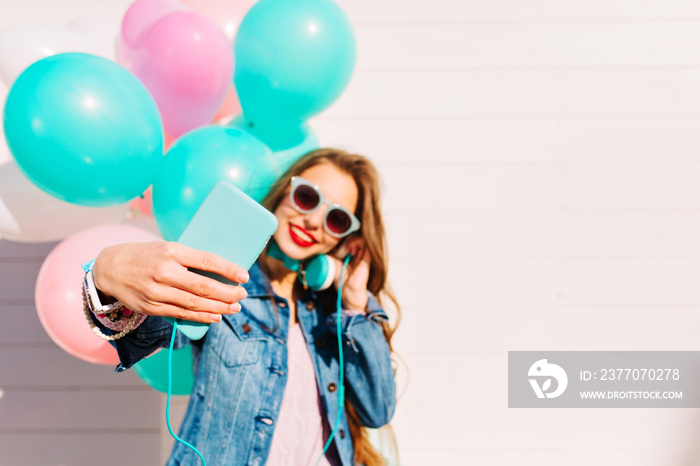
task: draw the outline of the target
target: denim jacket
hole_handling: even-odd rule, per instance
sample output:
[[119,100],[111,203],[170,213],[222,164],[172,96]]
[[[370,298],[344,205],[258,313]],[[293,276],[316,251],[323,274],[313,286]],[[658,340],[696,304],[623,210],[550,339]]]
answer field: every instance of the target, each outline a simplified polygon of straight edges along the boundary
[[[195,381],[179,437],[197,447],[210,465],[264,465],[268,457],[287,379],[287,346],[289,314],[288,302],[272,292],[267,278],[256,263],[249,271],[250,279],[244,286],[249,296],[241,302],[242,310],[234,315],[224,315],[222,321],[212,325],[202,340],[192,341],[177,331],[175,348],[192,343]],[[380,324],[388,317],[371,295],[367,313],[354,315],[340,314],[344,353],[346,396],[356,410],[362,425],[375,428],[387,424],[393,416],[396,400],[395,384],[389,349]],[[316,381],[329,426],[334,426],[338,412],[338,391],[339,369],[335,306],[336,293],[332,291],[317,293],[310,290],[297,303],[297,316],[315,367]],[[111,343],[116,347],[120,360],[117,371],[124,371],[159,347],[169,347],[173,327],[161,318],[150,316],[135,330],[123,338]],[[334,441],[343,466],[353,465],[353,450],[346,416],[344,411]],[[176,442],[167,466],[199,464],[199,459],[190,449]]]

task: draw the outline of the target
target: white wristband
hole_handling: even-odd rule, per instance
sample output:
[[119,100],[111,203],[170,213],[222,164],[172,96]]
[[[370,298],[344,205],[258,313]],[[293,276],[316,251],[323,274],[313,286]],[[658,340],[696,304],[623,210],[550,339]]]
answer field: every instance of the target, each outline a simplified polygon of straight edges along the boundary
[[122,303],[118,301],[107,304],[103,304],[100,299],[94,281],[93,271],[94,261],[90,266],[90,268],[86,275],[87,289],[93,310],[97,313],[102,314],[108,313],[117,308],[123,307]]

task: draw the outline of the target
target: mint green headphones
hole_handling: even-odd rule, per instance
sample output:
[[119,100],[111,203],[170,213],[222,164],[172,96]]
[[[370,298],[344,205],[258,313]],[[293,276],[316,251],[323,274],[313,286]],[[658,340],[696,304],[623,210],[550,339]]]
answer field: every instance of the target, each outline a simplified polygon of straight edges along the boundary
[[324,290],[328,288],[332,285],[336,275],[336,266],[334,261],[328,255],[317,255],[306,261],[300,261],[289,258],[272,239],[268,245],[267,254],[276,259],[280,260],[284,263],[285,267],[293,271],[297,271],[300,281],[306,286],[316,291]]

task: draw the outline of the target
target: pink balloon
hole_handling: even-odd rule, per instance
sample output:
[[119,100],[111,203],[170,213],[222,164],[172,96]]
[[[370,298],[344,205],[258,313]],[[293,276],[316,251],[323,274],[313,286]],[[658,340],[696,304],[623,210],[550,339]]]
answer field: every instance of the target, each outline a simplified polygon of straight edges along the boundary
[[217,113],[232,83],[233,71],[233,51],[223,32],[214,21],[201,14],[191,11],[178,10],[171,0],[139,0],[128,10],[123,22],[117,57],[118,61],[136,75],[148,89],[158,106],[166,133],[177,137],[195,128],[209,124]]
[[153,233],[129,225],[103,225],[83,230],[70,236],[57,245],[49,254],[43,263],[38,276],[35,288],[35,302],[39,319],[46,332],[56,344],[71,355],[88,362],[109,365],[115,365],[119,362],[116,351],[111,345],[94,334],[86,321],[83,311],[81,288],[84,273],[80,265],[95,258],[104,247],[125,242],[146,242],[162,239]]
[[123,18],[120,33],[117,39],[116,56],[118,62],[129,69],[133,67],[135,62],[144,59],[143,49],[146,35],[153,25],[165,15],[177,11],[181,11],[186,9],[184,5],[176,0],[138,0],[131,5]]
[[182,0],[183,3],[193,10],[206,15],[218,23],[232,44],[239,25],[245,15],[248,11],[258,0]]
[[142,42],[147,32],[153,25],[157,21],[165,15],[177,11],[181,11],[186,9],[184,5],[176,0],[143,0],[134,2],[128,10],[122,22],[121,38],[128,47],[138,47]]

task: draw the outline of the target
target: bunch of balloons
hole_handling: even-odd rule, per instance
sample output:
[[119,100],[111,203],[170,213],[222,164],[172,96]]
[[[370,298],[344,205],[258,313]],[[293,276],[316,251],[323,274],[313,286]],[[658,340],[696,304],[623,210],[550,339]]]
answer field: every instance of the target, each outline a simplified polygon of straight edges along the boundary
[[[115,364],[118,356],[112,347],[92,334],[84,319],[80,294],[81,263],[94,258],[103,247],[127,241],[176,240],[214,184],[226,178],[259,202],[274,181],[301,155],[320,146],[308,120],[330,106],[346,88],[352,74],[356,57],[354,32],[346,15],[333,0],[135,0],[119,23],[82,17],[63,30],[34,24],[17,24],[0,33],[0,103],[5,100],[0,146],[0,237],[27,242],[63,240],[46,258],[36,284],[36,303],[40,321],[53,340],[67,352],[90,363]],[[136,373],[152,388],[164,390],[164,372],[158,354],[136,365]],[[183,395],[191,390],[191,356],[187,350],[175,358],[176,372],[184,375],[175,390]],[[153,216],[160,234],[135,226],[133,215]]]

